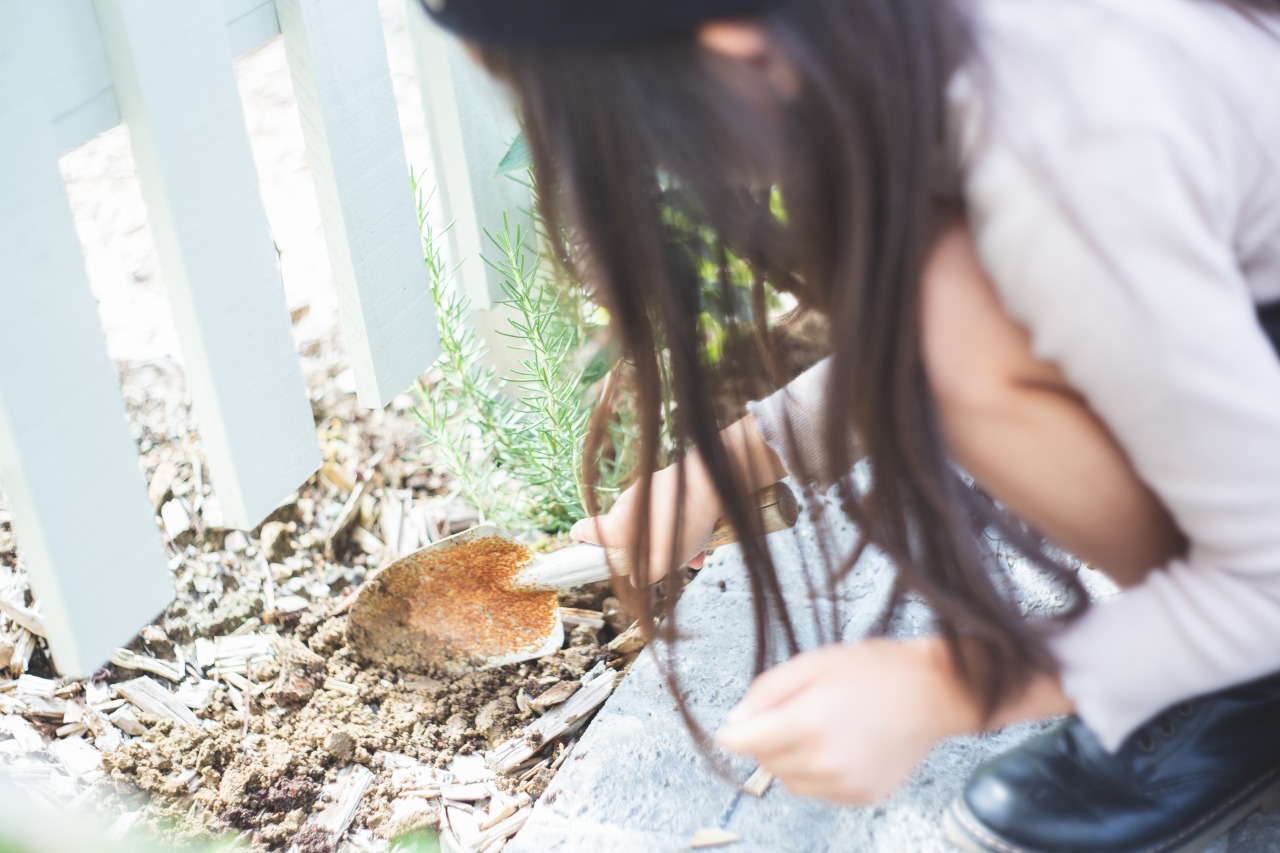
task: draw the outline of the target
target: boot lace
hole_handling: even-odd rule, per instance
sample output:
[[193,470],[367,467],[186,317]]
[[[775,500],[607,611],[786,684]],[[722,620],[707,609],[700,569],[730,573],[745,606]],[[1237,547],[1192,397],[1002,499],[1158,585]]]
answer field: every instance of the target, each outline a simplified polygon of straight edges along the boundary
[[1183,702],[1164,712],[1140,730],[1137,742],[1138,748],[1143,752],[1149,753],[1154,751],[1159,743],[1159,738],[1168,739],[1177,733],[1179,720],[1184,720],[1192,716],[1195,711],[1195,704],[1191,702]]

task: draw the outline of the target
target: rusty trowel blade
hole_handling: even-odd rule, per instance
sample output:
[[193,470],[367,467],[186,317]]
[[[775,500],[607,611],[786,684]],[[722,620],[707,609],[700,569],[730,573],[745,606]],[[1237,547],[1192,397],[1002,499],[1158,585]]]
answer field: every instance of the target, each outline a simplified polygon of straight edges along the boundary
[[554,592],[514,590],[509,582],[532,557],[523,544],[487,524],[450,537],[392,563],[368,579],[349,612],[348,638],[354,650],[364,659],[399,669],[415,671],[480,669],[526,660],[552,653],[563,644],[563,629]]

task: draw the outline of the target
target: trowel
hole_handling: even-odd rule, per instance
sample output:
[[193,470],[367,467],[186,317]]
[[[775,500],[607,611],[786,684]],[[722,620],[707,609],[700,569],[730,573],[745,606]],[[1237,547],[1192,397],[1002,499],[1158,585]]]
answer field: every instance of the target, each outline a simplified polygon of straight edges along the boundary
[[[489,524],[443,539],[388,565],[368,579],[349,610],[348,638],[353,649],[366,660],[409,671],[462,671],[494,667],[546,656],[564,645],[564,631],[555,592],[628,574],[626,550],[579,543],[548,554],[532,555],[520,541]],[[765,534],[793,527],[799,512],[795,495],[780,483],[758,492],[752,499],[762,530]],[[721,518],[707,544],[708,550],[737,541],[731,525]]]

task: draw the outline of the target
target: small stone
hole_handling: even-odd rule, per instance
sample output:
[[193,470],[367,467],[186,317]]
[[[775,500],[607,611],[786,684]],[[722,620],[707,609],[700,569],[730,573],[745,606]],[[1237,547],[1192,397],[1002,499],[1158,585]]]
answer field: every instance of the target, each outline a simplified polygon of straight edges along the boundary
[[190,516],[180,500],[175,499],[167,502],[161,507],[160,513],[166,532],[170,539],[176,542],[180,537],[184,537],[191,532],[191,521]]
[[345,730],[331,731],[324,741],[324,748],[327,754],[331,756],[337,763],[347,763],[352,757],[356,747],[355,739]]
[[518,711],[515,701],[508,697],[500,697],[489,702],[478,712],[475,722],[475,727],[491,744],[495,745],[504,739],[508,730],[512,725]]
[[459,740],[463,738],[470,727],[466,716],[460,713],[455,713],[446,720],[445,727],[445,734],[447,738]]
[[337,594],[351,585],[351,573],[346,569],[342,567],[334,567],[327,572],[325,581],[331,593]]
[[569,639],[569,647],[574,648],[595,647],[599,645],[598,632],[587,625],[580,625],[572,630]]
[[299,498],[296,505],[302,523],[307,526],[313,525],[315,521],[315,511],[316,507],[314,499],[308,498]]
[[294,553],[294,547],[290,536],[296,529],[296,524],[287,524],[277,521],[271,521],[262,526],[260,537],[262,551],[270,563],[278,563]]

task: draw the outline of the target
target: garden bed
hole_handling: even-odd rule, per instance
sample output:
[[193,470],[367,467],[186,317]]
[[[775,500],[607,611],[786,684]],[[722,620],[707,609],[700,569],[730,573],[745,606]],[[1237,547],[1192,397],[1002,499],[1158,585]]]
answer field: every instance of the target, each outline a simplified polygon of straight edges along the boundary
[[[234,833],[250,849],[329,850],[344,841],[355,849],[383,849],[406,832],[437,829],[459,850],[498,850],[571,750],[575,737],[639,647],[632,633],[606,648],[629,624],[606,588],[592,588],[561,598],[571,608],[565,649],[541,660],[465,675],[390,669],[357,659],[345,642],[346,609],[366,577],[395,557],[475,523],[477,513],[452,498],[449,481],[415,453],[419,440],[404,399],[385,413],[360,410],[345,386],[335,341],[318,345],[308,359],[314,408],[326,461],[323,469],[252,534],[224,529],[206,478],[179,371],[152,364],[122,368],[127,398],[178,590],[174,604],[88,682],[58,681],[38,637],[21,626],[39,627],[8,520],[0,507],[0,595],[8,604],[0,635],[20,651],[0,677],[0,773],[14,777],[55,812],[71,806],[100,812],[113,826],[112,833],[151,832],[167,847]],[[496,747],[518,760],[495,773],[484,757]]]

